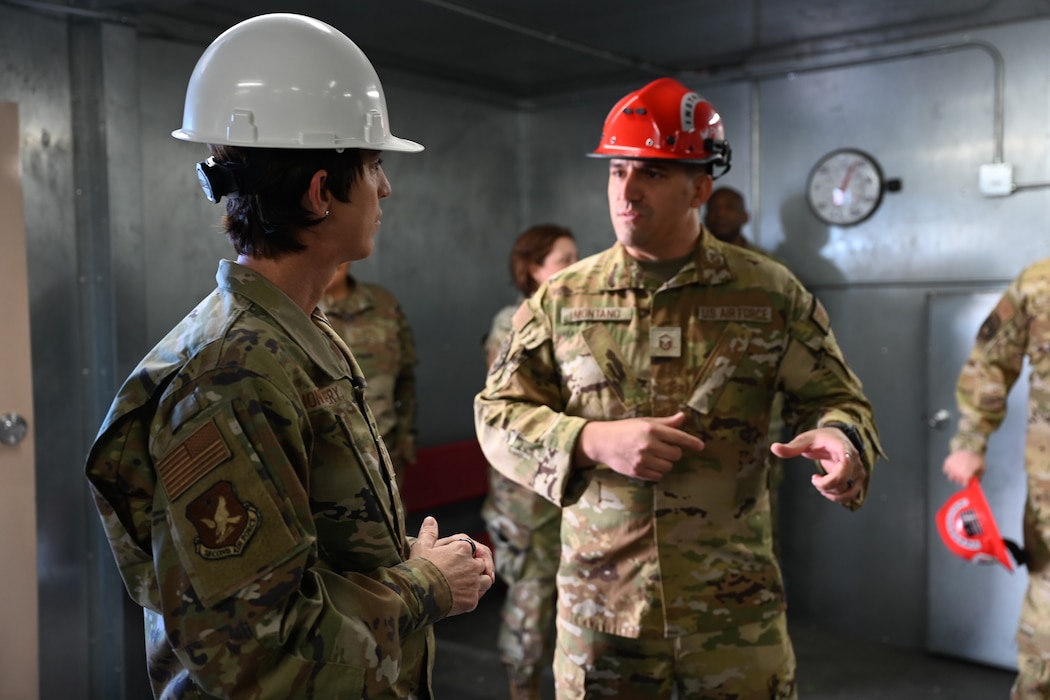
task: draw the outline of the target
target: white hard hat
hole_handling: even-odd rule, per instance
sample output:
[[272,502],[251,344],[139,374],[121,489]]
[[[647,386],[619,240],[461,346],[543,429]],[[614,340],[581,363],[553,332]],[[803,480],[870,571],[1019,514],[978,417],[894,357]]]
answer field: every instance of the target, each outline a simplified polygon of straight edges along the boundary
[[424,149],[420,144],[391,135],[384,93],[375,69],[360,48],[334,27],[315,19],[297,14],[275,13],[252,18],[231,27],[214,40],[197,62],[187,89],[182,128],[171,133],[175,138],[192,142],[266,148],[327,149],[357,148],[415,153]]

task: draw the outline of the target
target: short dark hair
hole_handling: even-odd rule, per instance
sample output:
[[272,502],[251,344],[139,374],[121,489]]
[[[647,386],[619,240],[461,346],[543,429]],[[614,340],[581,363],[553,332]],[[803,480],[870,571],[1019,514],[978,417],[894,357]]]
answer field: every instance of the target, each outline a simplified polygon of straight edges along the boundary
[[705,174],[713,177],[714,166],[710,163],[687,163],[682,164],[687,174],[691,177],[695,177],[699,175]]
[[531,296],[539,286],[531,275],[530,266],[535,265],[542,265],[543,261],[550,253],[556,241],[561,238],[568,238],[574,240],[573,234],[568,228],[553,224],[541,224],[530,227],[520,234],[513,247],[510,260],[510,268],[513,285],[526,297]]
[[742,209],[746,209],[746,203],[743,194],[736,189],[726,186],[722,186],[714,189],[708,199],[709,203],[717,195],[731,198]]
[[237,253],[256,258],[276,258],[305,249],[296,231],[322,221],[302,206],[302,199],[314,174],[321,169],[327,172],[327,188],[336,199],[348,203],[352,185],[363,172],[362,153],[357,149],[277,149],[251,148],[212,144],[208,148],[217,162],[242,164],[247,181],[251,183],[243,193],[228,197],[223,224],[229,242]]

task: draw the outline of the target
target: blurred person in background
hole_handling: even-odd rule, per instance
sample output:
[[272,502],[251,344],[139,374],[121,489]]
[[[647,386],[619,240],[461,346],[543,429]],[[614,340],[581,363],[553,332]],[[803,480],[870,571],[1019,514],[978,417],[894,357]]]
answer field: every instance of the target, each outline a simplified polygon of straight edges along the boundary
[[[556,576],[560,555],[560,508],[531,490],[519,485],[490,467],[488,494],[481,513],[493,543],[497,574],[508,587],[502,610],[497,646],[508,673],[512,700],[539,700],[541,665],[550,654],[556,595]],[[509,334],[511,320],[522,300],[530,296],[555,273],[577,261],[578,253],[573,234],[566,228],[551,224],[532,226],[517,238],[510,257],[511,279],[521,295],[517,303],[506,307],[497,314],[485,342],[486,364],[491,366]]]
[[365,395],[393,464],[398,486],[402,486],[406,468],[416,461],[417,410],[415,368],[417,358],[412,332],[406,316],[394,295],[382,286],[356,280],[350,273],[350,262],[343,262],[325,289],[320,307],[334,329],[352,351],[360,366],[366,381]]

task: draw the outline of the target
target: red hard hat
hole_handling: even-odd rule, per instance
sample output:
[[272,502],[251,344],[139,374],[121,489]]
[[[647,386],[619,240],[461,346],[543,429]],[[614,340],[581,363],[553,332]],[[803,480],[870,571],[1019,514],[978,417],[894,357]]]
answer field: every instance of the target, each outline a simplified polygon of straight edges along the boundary
[[708,101],[673,78],[660,78],[622,98],[613,108],[606,118],[599,146],[590,156],[596,157],[673,160],[683,162],[719,165],[724,169],[715,177],[723,176],[730,168],[731,150],[725,137],[722,119]]
[[943,541],[953,553],[965,559],[983,563],[999,562],[1011,572],[1014,568],[1008,553],[1007,544],[1001,536],[978,480],[973,478],[966,488],[954,494],[939,510],[937,516],[937,526]]

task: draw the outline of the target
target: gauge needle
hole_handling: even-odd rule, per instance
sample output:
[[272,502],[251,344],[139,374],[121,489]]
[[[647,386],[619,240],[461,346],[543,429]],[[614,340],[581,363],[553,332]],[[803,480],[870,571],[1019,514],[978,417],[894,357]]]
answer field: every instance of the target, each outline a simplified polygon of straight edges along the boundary
[[853,172],[859,161],[854,160],[848,167],[840,187],[835,189],[832,193],[832,198],[834,206],[843,206],[850,202],[850,198],[848,188]]
[[846,191],[848,187],[852,174],[858,162],[859,161],[853,161],[849,166],[847,170],[841,185],[840,188],[841,191]]

